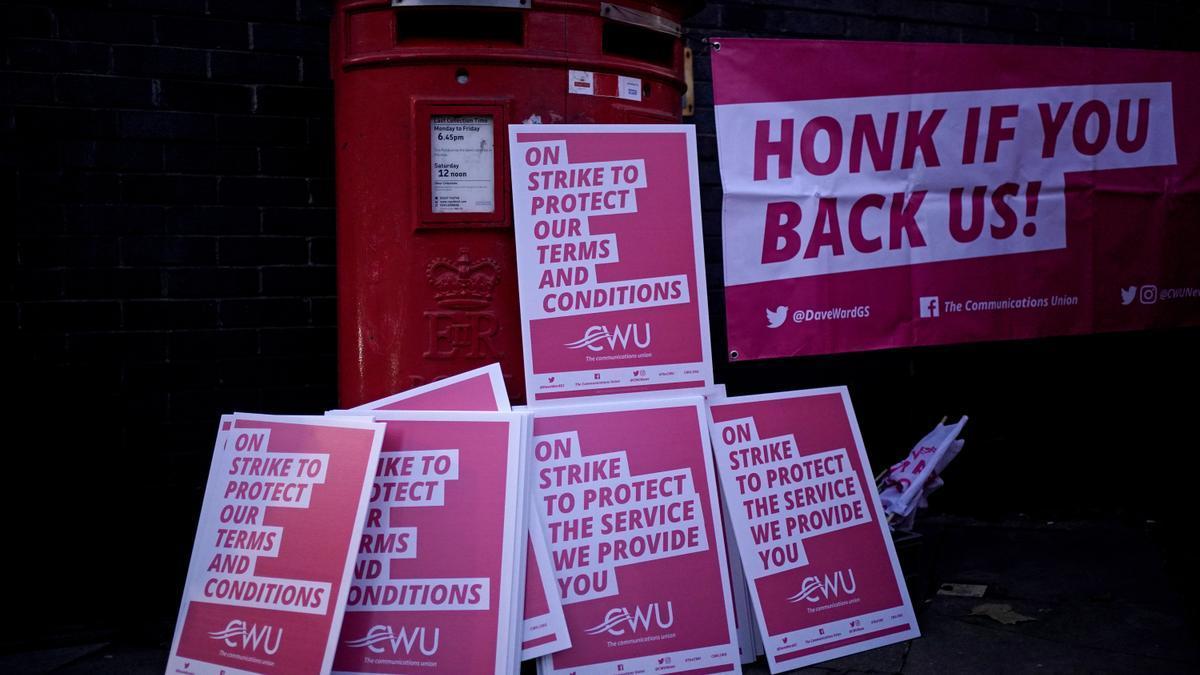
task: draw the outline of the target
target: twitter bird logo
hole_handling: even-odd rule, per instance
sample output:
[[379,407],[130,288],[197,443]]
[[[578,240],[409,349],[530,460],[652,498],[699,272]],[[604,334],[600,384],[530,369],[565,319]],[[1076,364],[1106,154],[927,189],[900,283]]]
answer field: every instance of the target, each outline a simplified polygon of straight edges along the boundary
[[1131,286],[1127,288],[1121,289],[1121,297],[1122,305],[1128,305],[1132,303],[1136,296],[1137,288],[1136,286]]
[[769,328],[778,328],[783,324],[787,316],[788,308],[787,306],[780,306],[773,310],[769,309],[766,310],[766,315]]

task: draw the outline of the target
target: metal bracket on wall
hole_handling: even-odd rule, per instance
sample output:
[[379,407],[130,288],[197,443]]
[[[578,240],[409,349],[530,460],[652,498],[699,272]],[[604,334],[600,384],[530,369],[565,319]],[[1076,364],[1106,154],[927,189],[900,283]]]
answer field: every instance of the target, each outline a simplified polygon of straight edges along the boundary
[[615,21],[628,24],[678,37],[683,34],[681,24],[656,14],[609,3],[603,2],[600,5],[600,12],[603,17]]
[[530,0],[391,0],[391,7],[453,6],[500,8],[529,8]]
[[684,62],[685,90],[683,95],[682,112],[682,117],[690,117],[694,115],[695,109],[693,54],[690,47],[685,47],[683,57]]

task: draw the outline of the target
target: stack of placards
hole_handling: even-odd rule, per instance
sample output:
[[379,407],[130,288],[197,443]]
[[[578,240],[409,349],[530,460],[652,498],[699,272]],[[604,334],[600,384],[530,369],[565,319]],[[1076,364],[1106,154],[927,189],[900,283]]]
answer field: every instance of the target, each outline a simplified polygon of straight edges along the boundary
[[373,416],[386,427],[382,452],[371,495],[334,667],[336,672],[357,673],[429,672],[433,673],[516,672],[520,658],[519,645],[526,516],[524,439],[528,428],[523,416],[507,413],[380,411]]
[[321,418],[233,414],[222,419],[168,670],[173,673],[517,673],[521,660],[537,658],[540,675],[602,675],[626,673],[733,673],[765,651],[773,672],[912,637],[918,633],[845,389],[731,398],[713,384],[698,200],[694,128],[686,125],[602,126],[510,126],[514,211],[528,407],[513,411],[498,364],[484,367]]
[[[185,639],[184,650],[173,646],[171,661],[185,672],[388,673],[516,673],[523,658],[532,658],[570,645],[541,527],[529,527],[529,467],[532,414],[512,411],[496,364],[346,411],[330,411],[325,417],[295,418],[237,415],[223,421],[178,631]],[[307,549],[294,548],[294,559],[313,565],[315,549],[328,550],[331,541],[344,541],[336,585],[324,587],[323,622],[302,632],[276,618],[272,623],[245,621],[221,630],[195,619],[197,595],[213,584],[203,570],[231,568],[253,581],[265,572],[261,559],[245,556],[228,564],[207,549],[245,540],[246,535],[225,532],[227,494],[239,498],[241,485],[226,477],[248,472],[278,479],[264,488],[248,487],[252,497],[265,490],[284,506],[307,505],[302,488],[279,481],[298,471],[312,483],[310,458],[297,456],[300,466],[290,467],[270,458],[249,466],[230,449],[266,447],[267,437],[252,441],[232,434],[249,422],[304,422],[317,429],[369,428],[373,455],[361,457],[361,471],[355,476],[340,468],[337,496],[344,502],[354,497],[357,510],[334,520],[323,511],[304,521]],[[267,526],[259,556],[277,556],[281,532]],[[331,445],[325,460],[331,467],[350,462],[349,451]],[[319,641],[324,649],[303,662],[290,657],[287,647],[312,651]],[[191,647],[198,629],[221,643],[200,643],[208,652]],[[277,445],[304,440],[275,431]],[[327,433],[299,448],[337,439]],[[279,516],[271,509],[267,522],[273,527]]]
[[[399,411],[429,410],[472,411],[516,417],[521,423],[522,462],[527,462],[530,455],[528,447],[532,430],[532,415],[526,412],[512,413],[499,364],[493,364],[354,408],[342,414],[371,414],[388,424]],[[520,660],[530,659],[568,647],[570,642],[564,621],[562,607],[554,588],[550,559],[544,536],[544,530],[534,516],[522,516],[523,532],[517,532],[525,567],[521,589],[523,612],[515,614],[524,618],[518,631],[509,635],[520,635]],[[528,500],[525,485],[529,472],[523,463],[519,477],[521,509],[525,510]],[[471,535],[464,533],[446,539],[452,543]]]
[[534,507],[546,530],[558,595],[564,607],[572,647],[541,658],[539,673],[728,672],[741,669],[724,535],[702,397],[713,385],[693,127],[668,125],[509,126],[511,163],[527,400],[534,415]]
[[[542,658],[541,673],[729,672],[765,652],[773,672],[916,636],[916,626],[846,391],[788,393],[766,398],[730,399],[712,383],[694,135],[691,126],[510,126],[510,148],[527,400],[534,412],[534,505],[544,522],[572,647]],[[724,513],[715,491],[706,486],[713,458],[721,473]],[[695,439],[693,414],[701,415],[711,438]],[[726,559],[726,545],[739,554]]]

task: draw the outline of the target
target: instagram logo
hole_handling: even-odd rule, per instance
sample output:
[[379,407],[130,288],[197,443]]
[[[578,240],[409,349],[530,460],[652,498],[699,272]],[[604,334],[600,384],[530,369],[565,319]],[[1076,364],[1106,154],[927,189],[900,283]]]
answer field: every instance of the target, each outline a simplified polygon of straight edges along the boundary
[[1140,287],[1139,296],[1139,301],[1143,304],[1156,304],[1158,297],[1158,289],[1156,285],[1144,285]]

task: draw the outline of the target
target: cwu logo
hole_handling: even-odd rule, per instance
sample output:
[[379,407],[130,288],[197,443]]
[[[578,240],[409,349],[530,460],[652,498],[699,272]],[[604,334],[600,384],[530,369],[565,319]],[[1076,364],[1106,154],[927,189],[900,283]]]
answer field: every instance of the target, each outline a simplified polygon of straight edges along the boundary
[[387,625],[374,625],[363,638],[344,641],[349,648],[365,648],[376,654],[383,654],[390,646],[391,654],[411,654],[416,649],[426,656],[432,656],[438,652],[440,637],[440,628],[434,628],[431,635],[426,627],[418,627],[412,628],[400,627],[398,631]]
[[845,595],[854,595],[857,587],[852,568],[848,568],[831,574],[808,576],[803,580],[800,591],[788,598],[789,602],[796,603],[802,600],[811,603],[815,603],[835,599]]
[[651,337],[650,322],[640,324],[630,323],[623,326],[611,326],[594,325],[587,328],[584,334],[580,339],[564,344],[569,349],[587,349],[594,352],[600,352],[608,350],[627,349],[632,345],[643,350],[651,345]]
[[604,616],[604,620],[595,626],[588,628],[585,632],[590,635],[595,635],[606,632],[615,636],[620,636],[628,632],[633,633],[650,630],[652,625],[660,629],[666,629],[673,625],[674,620],[672,603],[668,600],[665,604],[665,613],[661,603],[655,602],[643,607],[635,606],[631,613],[628,608],[621,607],[611,608]]
[[269,656],[277,653],[281,643],[283,633],[283,629],[272,626],[252,624],[240,619],[233,619],[221,630],[207,633],[211,639],[223,641],[228,647],[240,649],[244,651],[261,651]]

